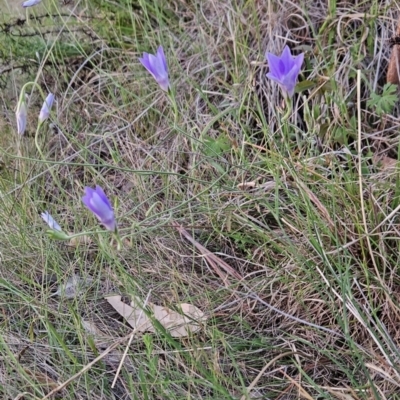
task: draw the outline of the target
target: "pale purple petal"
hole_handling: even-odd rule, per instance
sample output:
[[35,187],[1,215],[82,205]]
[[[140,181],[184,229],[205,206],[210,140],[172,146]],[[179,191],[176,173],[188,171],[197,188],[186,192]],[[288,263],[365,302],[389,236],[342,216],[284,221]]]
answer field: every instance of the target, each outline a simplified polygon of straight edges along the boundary
[[294,57],[292,57],[291,52],[288,46],[286,45],[283,50],[280,58],[281,58],[282,63],[287,67],[288,67],[293,64]]
[[148,69],[149,71],[153,76],[157,81],[157,79],[162,70],[160,67],[158,60],[155,55],[149,54],[148,57],[148,62],[149,67]]
[[41,213],[41,216],[44,221],[48,224],[51,229],[62,232],[62,230],[60,226],[46,210],[45,212]]
[[29,7],[34,6],[40,3],[43,0],[27,0],[29,1],[25,1],[22,5],[22,7]]
[[166,59],[163,48],[162,46],[159,46],[157,50],[157,56],[162,62],[163,67],[167,74],[168,70],[167,63],[166,64]]
[[272,73],[267,73],[266,76],[270,79],[280,84],[282,81],[282,79],[277,77]]
[[102,197],[95,191],[89,201],[92,209],[99,218],[101,222],[101,220],[109,220],[112,215],[113,215],[113,211],[109,206],[108,204],[104,202]]
[[112,208],[111,204],[104,191],[100,186],[96,185],[96,192],[101,198],[104,203],[106,203],[109,208],[112,209]]
[[268,65],[270,70],[270,74],[271,74],[276,77],[281,77],[284,73],[284,66],[281,61],[281,59],[277,56],[271,53],[267,53],[267,55]]
[[151,65],[149,61],[149,54],[147,53],[143,53],[143,57],[141,58],[139,58],[139,60],[146,69],[152,74],[153,74],[153,72],[151,68]]
[[25,131],[27,122],[27,110],[25,101],[22,101],[18,103],[18,104],[16,112],[17,128],[17,130],[18,134],[23,135]]
[[45,120],[49,118],[51,108],[54,101],[54,94],[50,93],[49,93],[44,102],[41,109],[39,116],[39,122],[41,123],[45,121]]
[[303,63],[304,59],[304,53],[300,53],[296,58],[295,56],[295,61],[296,67],[298,70],[299,72],[301,69],[301,67]]

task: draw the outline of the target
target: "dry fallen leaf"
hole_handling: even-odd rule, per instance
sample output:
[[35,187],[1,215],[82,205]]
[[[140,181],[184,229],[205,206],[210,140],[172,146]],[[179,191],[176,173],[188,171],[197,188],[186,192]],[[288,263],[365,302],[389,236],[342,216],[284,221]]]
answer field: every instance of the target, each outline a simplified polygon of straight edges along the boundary
[[151,322],[146,315],[139,307],[134,308],[127,304],[121,301],[121,295],[113,295],[105,298],[108,302],[119,314],[125,318],[129,325],[141,332],[150,331],[154,332],[154,328]]
[[256,187],[257,183],[256,181],[252,181],[250,182],[243,182],[237,185],[237,188],[241,190],[250,189]]
[[201,327],[198,323],[206,320],[204,313],[196,307],[189,304],[184,303],[179,305],[182,310],[182,314],[168,308],[153,305],[153,310],[155,318],[168,330],[173,337],[182,337],[187,336],[191,332],[193,333],[198,331]]
[[[155,305],[151,303],[147,303],[147,307],[152,312],[154,316],[170,333],[174,337],[183,337],[191,333],[197,332],[201,327],[200,323],[205,321],[207,318],[203,312],[193,305],[184,303],[178,306],[182,310],[182,314],[169,308]],[[124,317],[129,324],[139,332],[156,332],[152,322],[141,308],[141,303],[138,299],[134,299],[129,306],[121,301],[121,296],[116,295],[105,298],[109,303],[120,315]]]
[[82,319],[81,322],[84,329],[84,330],[94,337],[104,337],[105,335],[96,325],[94,322]]
[[53,390],[53,389],[58,387],[60,385],[52,379],[45,373],[43,373],[39,371],[35,371],[25,368],[24,369],[25,373],[35,380],[37,384],[38,384],[43,387],[47,391]]
[[396,168],[398,162],[397,160],[390,157],[384,155],[382,156],[374,155],[372,159],[375,166],[376,166],[382,170],[391,170]]
[[387,82],[394,84],[399,84],[399,69],[400,51],[400,47],[398,41],[400,34],[400,15],[397,24],[395,35],[392,39],[393,48],[392,49],[389,63],[387,73]]

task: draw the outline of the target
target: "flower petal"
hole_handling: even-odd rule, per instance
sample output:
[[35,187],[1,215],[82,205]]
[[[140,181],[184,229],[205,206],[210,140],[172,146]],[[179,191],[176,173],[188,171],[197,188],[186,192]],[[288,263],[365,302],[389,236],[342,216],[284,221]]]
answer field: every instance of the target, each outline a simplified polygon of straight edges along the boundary
[[168,69],[166,60],[164,52],[162,46],[159,46],[156,55],[151,54],[147,53],[143,53],[143,57],[138,59],[142,64],[153,77],[159,85],[164,91],[168,91],[169,87]]
[[101,187],[97,185],[95,190],[89,187],[85,187],[85,195],[81,198],[84,204],[108,230],[115,231],[117,227],[113,209],[109,200]]
[[112,208],[111,204],[104,191],[100,186],[96,185],[96,190],[95,188],[96,193],[100,196],[103,202],[106,203],[109,208],[112,209]]
[[163,48],[162,46],[159,46],[157,50],[157,56],[158,58],[161,62],[163,66],[163,69],[167,72],[168,72],[168,68],[167,66],[166,59]]
[[39,116],[39,122],[41,123],[45,121],[45,120],[49,118],[51,108],[54,101],[54,94],[50,93],[49,93],[46,98],[42,106]]
[[268,52],[266,54],[270,71],[265,75],[270,79],[278,83],[285,96],[293,97],[295,88],[304,58],[304,53],[301,53],[297,56],[292,56],[290,49],[286,44],[280,57]]
[[51,229],[62,232],[62,230],[60,226],[48,212],[49,211],[44,211],[46,212],[41,213],[41,216],[44,221],[48,224]]
[[17,130],[18,134],[23,135],[26,129],[27,119],[27,110],[25,101],[20,101],[17,107],[16,114],[17,126]]
[[268,65],[270,69],[270,73],[276,77],[281,77],[284,73],[284,67],[281,62],[281,59],[277,56],[271,53],[267,53]]
[[27,0],[29,1],[25,1],[22,5],[22,7],[25,7],[23,8],[34,6],[40,3],[42,1],[40,0]]

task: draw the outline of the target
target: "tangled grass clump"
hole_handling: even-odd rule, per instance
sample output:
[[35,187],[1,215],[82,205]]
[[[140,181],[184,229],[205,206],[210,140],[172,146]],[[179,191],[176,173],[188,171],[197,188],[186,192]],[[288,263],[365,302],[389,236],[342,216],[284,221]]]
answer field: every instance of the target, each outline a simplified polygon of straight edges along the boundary
[[[5,399],[203,399],[397,399],[400,385],[399,352],[399,265],[398,88],[385,85],[391,49],[387,41],[396,30],[397,12],[391,1],[252,1],[224,2],[183,0],[179,2],[82,0],[65,4],[43,0],[39,5],[28,9],[24,17],[10,18],[0,23],[0,80],[4,110],[0,125],[1,170],[0,175],[0,299],[2,303],[0,381],[0,396]],[[178,304],[191,303],[206,313],[207,321],[197,333],[178,339],[155,323],[155,333],[137,334],[103,299],[108,293],[121,294],[128,304],[132,296],[180,312]],[[305,55],[295,91],[277,74],[274,82],[265,76],[270,70],[265,53],[280,55],[287,45],[291,55]],[[118,241],[114,241],[110,232],[101,231],[81,200],[84,187],[102,187],[110,200],[97,204],[95,216],[114,209],[118,222]],[[15,114],[18,96],[26,82],[35,82],[21,99],[27,107],[25,135],[18,135]],[[38,131],[34,131],[44,99],[42,93],[54,93],[56,101]],[[41,214],[62,226],[63,242],[59,231],[47,237]]]

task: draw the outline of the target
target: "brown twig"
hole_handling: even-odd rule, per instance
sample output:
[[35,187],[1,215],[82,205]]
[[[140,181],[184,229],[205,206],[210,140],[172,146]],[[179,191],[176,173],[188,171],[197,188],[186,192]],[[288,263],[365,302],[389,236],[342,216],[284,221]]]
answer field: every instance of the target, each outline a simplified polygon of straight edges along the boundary
[[179,233],[183,236],[197,248],[201,252],[203,256],[221,278],[226,285],[227,277],[222,271],[221,268],[229,275],[239,280],[243,280],[242,276],[228,264],[216,255],[212,253],[199,243],[180,225],[172,220],[172,225],[177,229]]
[[133,334],[131,333],[124,337],[119,339],[91,362],[84,367],[77,373],[68,379],[39,400],[44,400],[48,399],[56,393],[60,391],[91,368],[94,365],[101,360],[119,345],[130,338]]

